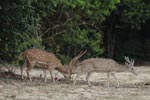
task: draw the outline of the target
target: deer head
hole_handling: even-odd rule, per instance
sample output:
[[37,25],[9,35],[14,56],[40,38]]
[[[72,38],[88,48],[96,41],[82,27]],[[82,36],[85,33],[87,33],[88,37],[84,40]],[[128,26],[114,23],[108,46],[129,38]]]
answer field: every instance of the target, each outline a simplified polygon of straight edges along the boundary
[[[65,73],[63,73],[64,77],[65,77],[66,81],[70,82],[71,76],[72,74],[76,74],[74,72],[74,67],[76,63],[79,59],[80,58],[86,53],[86,49],[84,52],[82,51],[70,61],[69,65],[64,65],[65,68]],[[64,68],[62,69],[60,70],[64,70]]]
[[76,63],[79,59],[80,58],[88,51],[86,50],[84,51],[82,51],[70,61],[69,66],[70,66],[69,70],[70,74],[74,74],[73,69],[74,71],[74,67]]
[[129,60],[129,59],[130,58],[125,56],[125,62],[126,60],[125,64],[128,68],[128,71],[136,75],[137,75],[137,72],[135,71],[134,64],[134,59]]

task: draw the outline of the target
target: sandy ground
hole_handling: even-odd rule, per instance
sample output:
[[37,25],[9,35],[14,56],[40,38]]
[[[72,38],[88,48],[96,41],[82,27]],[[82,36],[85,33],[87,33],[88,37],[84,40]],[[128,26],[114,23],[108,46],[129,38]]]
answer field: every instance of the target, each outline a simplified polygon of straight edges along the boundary
[[[27,80],[21,81],[20,78],[20,70],[18,69],[15,70],[16,74],[18,74],[18,76],[10,77],[10,75],[7,77],[0,76],[0,100],[150,100],[150,66],[143,66],[139,67],[136,67],[138,74],[137,76],[127,72],[117,73],[116,75],[119,80],[120,84],[120,88],[115,88],[115,81],[112,76],[111,79],[111,86],[110,88],[106,88],[106,74],[104,73],[97,74],[97,73],[93,74],[90,79],[91,79],[92,83],[93,86],[90,87],[88,86],[84,75],[79,78],[78,77],[77,85],[68,84],[63,80],[57,81],[54,85],[49,79],[47,83],[44,83],[44,79],[39,78],[40,75],[44,75],[42,70],[37,70],[37,69],[32,71],[32,76],[34,76],[33,81],[34,82],[30,82]],[[55,71],[55,75],[59,78],[63,78],[63,76],[59,73]],[[47,71],[48,77],[50,79],[49,73]]]

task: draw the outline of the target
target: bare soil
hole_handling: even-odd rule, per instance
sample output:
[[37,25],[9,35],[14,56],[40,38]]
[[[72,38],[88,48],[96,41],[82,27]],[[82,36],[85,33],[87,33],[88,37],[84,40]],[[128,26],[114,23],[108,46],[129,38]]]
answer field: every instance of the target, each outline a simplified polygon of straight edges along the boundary
[[128,72],[116,73],[117,78],[118,78],[120,83],[120,87],[118,88],[115,87],[115,81],[112,76],[111,79],[111,86],[110,88],[106,88],[106,75],[107,74],[103,73],[98,74],[96,73],[91,76],[92,86],[90,87],[88,86],[86,81],[85,80],[85,75],[84,75],[79,78],[78,77],[77,85],[74,86],[74,85],[66,83],[63,79],[63,77],[60,73],[55,71],[55,73],[54,73],[59,80],[55,83],[51,82],[49,73],[47,73],[49,79],[47,83],[44,83],[43,75],[43,71],[41,70],[34,69],[31,73],[33,77],[33,81],[29,82],[28,80],[23,80],[23,82],[20,78],[20,69],[16,68],[15,72],[7,72],[7,68],[1,68],[0,73],[0,100],[150,100],[150,66],[139,66],[141,67],[136,67],[136,69],[138,73],[138,75],[136,76]]

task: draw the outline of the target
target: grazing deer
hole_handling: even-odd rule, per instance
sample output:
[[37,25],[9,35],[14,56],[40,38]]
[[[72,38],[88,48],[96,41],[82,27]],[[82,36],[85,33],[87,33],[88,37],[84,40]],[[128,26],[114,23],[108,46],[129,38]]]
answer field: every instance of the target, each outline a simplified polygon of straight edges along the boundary
[[71,67],[72,65],[71,69],[71,73],[76,73],[76,76],[74,80],[74,84],[75,86],[77,77],[81,75],[82,74],[87,74],[86,79],[88,83],[89,87],[91,84],[89,80],[90,77],[93,72],[97,72],[98,73],[103,72],[107,73],[107,86],[109,89],[109,82],[110,78],[109,80],[110,75],[111,75],[115,78],[117,83],[117,87],[119,87],[119,83],[117,77],[115,76],[115,72],[121,72],[128,71],[134,74],[137,74],[135,70],[134,69],[134,61],[132,58],[130,61],[128,57],[125,57],[126,63],[125,61],[126,66],[123,66],[119,64],[115,61],[111,59],[105,58],[91,58],[81,61],[83,62],[78,63],[78,64],[75,68],[74,66],[77,60],[77,59],[72,62],[71,65],[72,63]]
[[[46,83],[46,69],[50,72],[51,78],[53,81],[54,83],[55,81],[53,77],[52,71],[55,69],[62,73],[67,80],[69,79],[71,75],[70,70],[72,67],[73,66],[69,66],[69,68],[64,67],[55,55],[52,53],[47,52],[43,50],[37,49],[32,48],[34,49],[29,49],[23,52],[22,51],[22,55],[25,60],[25,61],[22,67],[21,68],[21,77],[23,80],[23,70],[26,66],[27,67],[26,74],[27,72],[27,76],[31,82],[32,80],[30,76],[30,72],[33,67],[36,66],[43,68],[45,70],[44,73],[44,77]],[[81,52],[75,57],[69,62],[72,63],[74,59],[78,59],[86,53],[86,51],[82,52]]]

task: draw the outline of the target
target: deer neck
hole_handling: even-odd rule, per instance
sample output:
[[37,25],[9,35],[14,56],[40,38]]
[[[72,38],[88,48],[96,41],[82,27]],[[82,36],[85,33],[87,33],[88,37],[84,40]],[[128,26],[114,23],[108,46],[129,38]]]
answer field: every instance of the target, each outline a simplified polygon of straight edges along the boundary
[[61,64],[61,65],[56,68],[59,72],[66,74],[69,74],[69,69],[65,67]]

